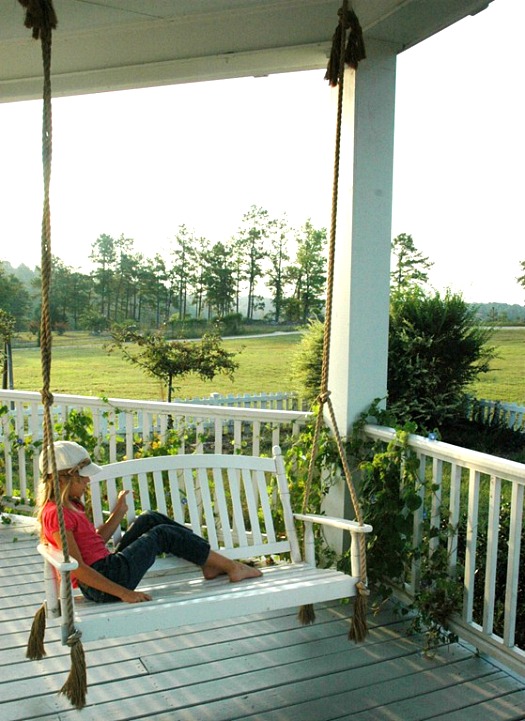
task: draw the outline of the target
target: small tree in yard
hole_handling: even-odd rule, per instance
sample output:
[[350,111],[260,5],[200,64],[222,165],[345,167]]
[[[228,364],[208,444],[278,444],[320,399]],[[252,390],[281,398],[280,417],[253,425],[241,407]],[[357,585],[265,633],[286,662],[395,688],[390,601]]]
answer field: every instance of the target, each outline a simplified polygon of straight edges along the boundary
[[118,349],[125,360],[142,368],[147,374],[161,380],[167,388],[167,400],[171,403],[174,386],[174,379],[181,379],[194,372],[203,380],[212,380],[217,374],[222,373],[232,378],[239,364],[233,360],[235,354],[228,352],[223,348],[221,339],[218,335],[208,334],[204,335],[200,342],[194,341],[171,341],[166,339],[161,332],[149,333],[142,333],[128,327],[116,326],[112,329],[113,343],[108,346],[108,352]]

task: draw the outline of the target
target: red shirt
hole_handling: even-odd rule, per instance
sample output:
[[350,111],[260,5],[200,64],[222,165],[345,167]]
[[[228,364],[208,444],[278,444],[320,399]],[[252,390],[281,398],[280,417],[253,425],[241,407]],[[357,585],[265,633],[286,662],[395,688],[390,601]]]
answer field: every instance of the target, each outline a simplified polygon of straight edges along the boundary
[[[110,554],[103,539],[97,532],[93,524],[86,515],[84,507],[80,502],[73,502],[74,509],[63,507],[65,529],[72,532],[85,564],[90,565]],[[41,519],[44,537],[51,546],[58,547],[52,535],[59,531],[58,513],[55,501],[48,501],[43,508]]]

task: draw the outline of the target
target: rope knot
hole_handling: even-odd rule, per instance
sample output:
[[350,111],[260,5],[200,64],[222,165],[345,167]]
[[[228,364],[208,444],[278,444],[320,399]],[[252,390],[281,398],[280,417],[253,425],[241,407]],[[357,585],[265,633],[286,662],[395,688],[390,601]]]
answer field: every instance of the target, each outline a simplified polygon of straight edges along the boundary
[[81,639],[82,633],[78,629],[74,629],[74,630],[68,637],[66,642],[69,647],[72,647],[76,645]]
[[[356,70],[359,62],[366,58],[366,53],[361,25],[353,9],[348,9],[348,0],[343,0],[343,5],[338,11],[339,21],[333,36],[331,53],[325,77],[333,88],[337,86],[342,79],[345,64]],[[347,30],[350,30],[346,46],[345,47]]]
[[331,394],[331,391],[327,390],[323,391],[319,394],[318,399],[320,405],[323,405],[327,403]]
[[43,388],[41,392],[42,404],[43,402],[44,407],[48,407],[53,405],[54,399],[53,394],[47,388]]
[[19,0],[19,2],[26,10],[26,14],[24,23],[25,27],[32,29],[32,38],[39,39],[45,34],[50,35],[52,29],[55,29],[57,25],[57,17],[51,0]]
[[356,588],[360,596],[368,596],[370,595],[370,591],[368,587],[364,582],[360,581],[356,583]]

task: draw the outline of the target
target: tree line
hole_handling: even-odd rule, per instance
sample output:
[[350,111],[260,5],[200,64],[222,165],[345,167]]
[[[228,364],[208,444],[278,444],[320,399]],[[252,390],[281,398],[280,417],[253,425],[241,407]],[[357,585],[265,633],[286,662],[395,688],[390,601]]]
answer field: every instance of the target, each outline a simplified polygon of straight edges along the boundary
[[[242,219],[237,233],[227,241],[212,243],[184,225],[179,226],[167,252],[148,257],[135,249],[133,239],[102,234],[93,242],[89,258],[94,268],[92,272],[85,273],[68,266],[57,257],[53,257],[50,299],[52,328],[56,331],[85,329],[99,333],[117,323],[132,323],[145,328],[155,329],[188,317],[207,320],[241,312],[249,322],[266,310],[266,319],[276,322],[303,322],[323,308],[326,277],[326,229],[316,229],[308,219],[299,230],[291,228],[285,218],[272,218],[267,210],[253,205]],[[17,330],[37,330],[39,320],[38,299],[41,279],[39,267],[29,288],[15,277],[6,273],[0,262],[0,307],[14,318]],[[264,294],[271,302],[266,309]]]

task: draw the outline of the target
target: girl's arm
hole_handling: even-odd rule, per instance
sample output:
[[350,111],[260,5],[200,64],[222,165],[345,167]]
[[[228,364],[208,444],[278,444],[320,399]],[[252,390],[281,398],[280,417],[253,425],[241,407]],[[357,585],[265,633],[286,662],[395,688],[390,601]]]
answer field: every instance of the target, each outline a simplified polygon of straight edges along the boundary
[[97,528],[97,532],[103,539],[106,544],[110,539],[124,517],[128,509],[127,500],[126,498],[129,492],[128,490],[122,490],[119,494],[115,505],[109,517],[101,526]]
[[[66,530],[69,554],[80,564],[74,573],[76,578],[82,583],[90,587],[115,596],[125,602],[130,603],[137,603],[152,600],[149,594],[139,591],[132,591],[108,579],[94,569],[84,563],[83,559],[73,534],[70,530]],[[55,542],[60,550],[62,547],[59,531],[52,535]]]

